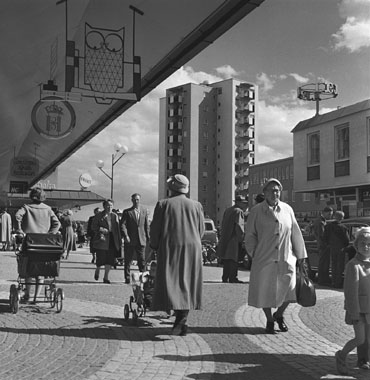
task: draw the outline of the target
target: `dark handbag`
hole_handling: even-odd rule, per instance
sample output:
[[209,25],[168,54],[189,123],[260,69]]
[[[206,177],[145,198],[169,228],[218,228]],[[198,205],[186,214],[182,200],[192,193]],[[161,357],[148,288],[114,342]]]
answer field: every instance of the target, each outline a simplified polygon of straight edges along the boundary
[[313,283],[310,279],[308,275],[307,266],[304,260],[301,260],[298,265],[296,269],[296,296],[298,304],[304,307],[313,307],[316,303],[316,293],[315,288]]

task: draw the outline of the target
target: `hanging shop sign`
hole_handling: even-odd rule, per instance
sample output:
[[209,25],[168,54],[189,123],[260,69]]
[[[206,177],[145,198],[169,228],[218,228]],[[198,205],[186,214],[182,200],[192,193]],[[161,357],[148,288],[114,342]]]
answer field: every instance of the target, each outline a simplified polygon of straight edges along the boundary
[[68,101],[63,101],[57,97],[51,96],[44,98],[41,102],[41,100],[36,103],[32,110],[31,117],[32,124],[37,133],[46,138],[51,139],[60,139],[65,137],[71,133],[75,127],[76,123],[76,115],[74,110]]
[[83,173],[85,174],[81,174],[79,178],[79,183],[82,188],[85,189],[91,186],[92,182],[92,177],[87,173]]

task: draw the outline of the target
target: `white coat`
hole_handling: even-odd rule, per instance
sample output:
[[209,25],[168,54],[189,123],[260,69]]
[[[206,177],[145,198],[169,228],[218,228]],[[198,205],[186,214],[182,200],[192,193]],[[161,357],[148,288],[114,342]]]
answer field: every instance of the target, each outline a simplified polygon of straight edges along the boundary
[[294,215],[292,208],[286,203],[279,201],[274,212],[265,200],[251,209],[247,220],[245,238],[245,244],[247,252],[252,257],[252,262],[248,300],[248,305],[260,308],[275,308],[281,306],[283,302],[296,302],[295,290],[296,280],[296,261],[307,257],[304,241],[299,227]]

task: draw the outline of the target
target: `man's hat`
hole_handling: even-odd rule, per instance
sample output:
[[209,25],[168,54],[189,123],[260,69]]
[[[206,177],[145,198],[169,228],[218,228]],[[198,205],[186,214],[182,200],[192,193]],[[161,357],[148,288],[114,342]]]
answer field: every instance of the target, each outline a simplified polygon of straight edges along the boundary
[[280,188],[280,192],[283,188],[281,183],[278,179],[274,178],[271,178],[269,179],[264,183],[263,188],[263,193],[267,187],[270,183],[276,183]]
[[331,206],[327,206],[322,210],[325,212],[333,212],[333,208],[329,207]]
[[248,202],[245,197],[246,196],[240,195],[236,195],[234,202],[237,202],[248,203]]
[[187,194],[189,191],[189,181],[187,177],[181,174],[174,174],[176,175],[170,177],[167,181],[168,188],[172,191],[174,191],[180,193]]

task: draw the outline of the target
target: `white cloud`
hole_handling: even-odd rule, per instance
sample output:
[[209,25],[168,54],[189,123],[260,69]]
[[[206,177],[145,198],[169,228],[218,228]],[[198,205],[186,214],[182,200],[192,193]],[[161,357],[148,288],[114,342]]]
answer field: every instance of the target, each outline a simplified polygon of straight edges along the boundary
[[256,147],[256,164],[292,156],[293,152],[293,136],[291,131],[299,121],[310,118],[315,115],[313,110],[297,105],[293,107],[285,105],[284,103],[270,105],[264,100],[258,102],[258,115],[257,126],[258,130],[256,132],[258,139]]
[[332,35],[334,40],[334,49],[338,50],[342,49],[346,49],[352,52],[358,51],[363,48],[370,47],[370,0],[342,0],[339,6],[339,11],[341,16],[346,19],[345,23],[341,26],[337,32]]
[[257,79],[256,77],[257,83],[257,84],[259,87],[261,92],[264,93],[265,93],[273,89],[275,81],[275,80],[270,77],[265,73],[262,72],[262,73],[257,74]]
[[229,65],[225,65],[215,69],[216,72],[224,79],[235,78],[235,80],[238,76],[242,74],[242,72],[238,72],[233,68]]
[[289,75],[295,79],[298,83],[306,83],[310,80],[308,79],[310,78],[304,77],[296,73],[290,73]]

